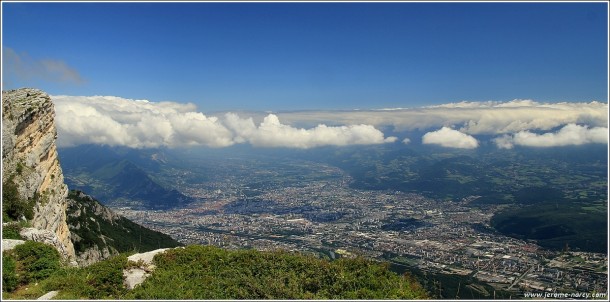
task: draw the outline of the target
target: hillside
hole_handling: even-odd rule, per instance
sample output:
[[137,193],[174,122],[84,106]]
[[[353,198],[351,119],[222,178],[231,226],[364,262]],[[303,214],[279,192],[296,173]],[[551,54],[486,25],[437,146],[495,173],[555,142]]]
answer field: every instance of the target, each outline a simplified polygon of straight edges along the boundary
[[129,157],[124,154],[118,155],[116,148],[85,145],[59,149],[59,154],[67,183],[70,188],[84,191],[96,197],[105,204],[124,205],[149,209],[165,209],[183,205],[191,202],[192,198],[186,196],[175,190],[166,188],[150,177],[148,173],[141,168],[138,163],[145,164],[156,163],[151,160],[143,160],[135,156]]
[[67,222],[72,235],[72,239],[79,263],[83,265],[93,263],[100,259],[126,252],[138,251],[142,252],[149,251],[163,247],[175,247],[181,245],[169,236],[162,233],[145,228],[115,213],[101,204],[95,199],[79,191],[71,190],[68,195]]
[[139,266],[135,263],[129,262],[125,254],[97,263],[85,268],[52,268],[53,272],[36,284],[31,284],[27,291],[22,287],[11,293],[3,293],[3,298],[36,298],[50,291],[58,291],[56,299],[272,299],[427,299],[428,295],[422,287],[408,275],[400,276],[390,271],[387,265],[360,258],[352,259],[342,259],[331,262],[311,256],[281,251],[263,252],[252,250],[231,251],[209,246],[188,246],[184,248],[172,249],[154,257],[153,261],[156,268],[146,280],[132,290],[128,290],[124,284],[123,272],[126,268]]

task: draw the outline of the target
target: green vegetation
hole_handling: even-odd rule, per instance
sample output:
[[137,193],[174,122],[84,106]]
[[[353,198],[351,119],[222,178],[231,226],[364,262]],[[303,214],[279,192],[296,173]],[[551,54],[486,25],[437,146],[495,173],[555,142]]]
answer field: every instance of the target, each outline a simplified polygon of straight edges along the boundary
[[[3,299],[35,299],[48,292],[54,290],[61,291],[55,299],[118,299],[123,297],[127,290],[123,287],[123,270],[127,265],[127,257],[124,253],[107,260],[99,262],[84,268],[77,268],[64,266],[56,270],[46,278],[35,283],[27,283],[18,288],[14,287],[10,290],[3,290]],[[3,266],[7,263],[3,257]]]
[[24,167],[24,165],[22,161],[19,161],[16,166],[16,172],[20,175],[22,174]]
[[361,189],[386,190],[421,193],[433,198],[446,199],[458,199],[469,196],[481,196],[474,204],[520,203],[527,204],[548,201],[566,200],[591,201],[607,199],[607,151],[605,147],[590,146],[586,147],[562,148],[560,153],[553,149],[536,149],[515,151],[490,149],[474,151],[462,150],[439,150],[422,147],[404,147],[396,149],[385,146],[368,146],[370,147],[330,149],[312,158],[337,166],[347,171],[354,180],[350,186]]
[[606,253],[607,242],[599,238],[607,238],[607,195],[608,185],[607,164],[608,156],[606,146],[591,145],[574,147],[513,150],[480,149],[475,151],[445,150],[441,152],[437,149],[422,147],[403,147],[395,150],[385,146],[373,146],[356,149],[344,148],[327,151],[324,157],[317,158],[342,168],[352,176],[354,180],[351,186],[362,189],[394,190],[419,193],[436,199],[455,200],[470,196],[479,196],[470,203],[470,207],[505,204],[511,208],[495,215],[492,224],[497,230],[507,235],[525,239],[533,239],[546,248],[561,250],[568,246],[579,250]]
[[[342,259],[332,262],[309,256],[281,251],[263,252],[252,250],[231,251],[209,246],[188,246],[184,248],[174,249],[155,256],[154,263],[157,267],[147,280],[130,292],[123,286],[123,270],[135,264],[128,262],[125,253],[84,268],[62,268],[55,271],[44,280],[38,281],[38,285],[30,284],[30,291],[16,290],[10,293],[3,293],[3,298],[35,298],[51,290],[59,290],[58,299],[424,299],[428,298],[426,291],[409,275],[399,275],[389,270],[388,265],[360,258],[352,259]],[[11,263],[3,258],[3,266],[10,268]],[[8,281],[3,277],[4,285]]]
[[20,231],[22,227],[17,223],[9,223],[11,224],[4,225],[2,228],[2,238],[5,239],[23,239],[20,234]]
[[141,226],[123,217],[119,217],[110,221],[102,214],[97,214],[101,211],[109,211],[96,200],[87,195],[82,194],[80,191],[70,191],[68,197],[67,222],[70,228],[70,231],[81,239],[73,242],[77,253],[83,252],[87,249],[96,246],[101,250],[108,247],[121,253],[122,252],[134,251],[143,252],[161,248],[181,246],[180,244],[169,236],[160,232],[154,231]]
[[157,268],[151,277],[141,286],[130,292],[127,298],[140,299],[407,299],[426,298],[426,293],[415,280],[407,276],[400,276],[388,270],[389,266],[360,258],[352,259],[342,259],[330,262],[314,257],[280,251],[268,252],[261,252],[254,250],[229,251],[209,246],[189,246],[184,249],[175,249],[155,257]]
[[574,202],[566,203],[544,202],[522,207],[513,207],[498,213],[491,219],[492,226],[502,233],[520,238],[535,239],[541,246],[556,250],[563,250],[567,246],[572,249],[594,252],[607,253],[607,247],[607,206],[603,203],[586,203]]
[[17,286],[39,281],[49,277],[61,267],[60,255],[54,247],[42,243],[31,241],[27,241],[23,244],[17,245],[13,250],[3,253],[3,291],[11,291],[16,290]]
[[2,203],[3,221],[8,221],[17,220],[24,216],[27,220],[32,219],[34,214],[33,210],[36,202],[34,199],[24,200],[20,197],[17,185],[14,181],[14,177],[9,177],[3,180],[2,187]]
[[8,256],[3,254],[2,259],[2,285],[3,291],[6,291],[10,292],[14,290],[17,286],[19,282],[18,277],[16,270],[16,262],[14,257]]
[[[61,149],[59,155],[62,160],[62,169],[67,176],[65,180],[69,187],[85,191],[108,204],[129,201],[131,206],[141,206],[151,209],[166,209],[187,204],[194,200],[190,197],[186,196],[175,190],[166,188],[158,183],[154,179],[131,160],[122,159],[111,149],[103,148],[101,152],[94,149],[85,151],[79,148],[73,149]],[[79,179],[74,183],[72,179]]]
[[434,272],[422,270],[416,266],[417,260],[414,258],[399,256],[392,254],[387,254],[386,257],[392,261],[390,268],[393,272],[401,273],[408,272],[414,276],[417,280],[429,293],[433,299],[466,299],[470,300],[477,299],[510,299],[514,293],[495,289],[490,285],[480,281],[470,274],[466,275],[453,274],[447,270],[440,272]]

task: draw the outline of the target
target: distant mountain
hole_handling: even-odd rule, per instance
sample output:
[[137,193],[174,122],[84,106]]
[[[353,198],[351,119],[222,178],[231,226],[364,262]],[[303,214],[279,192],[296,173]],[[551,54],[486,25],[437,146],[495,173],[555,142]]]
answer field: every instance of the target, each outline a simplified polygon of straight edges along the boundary
[[[88,145],[59,149],[58,151],[67,184],[70,188],[87,192],[98,199],[114,205],[127,205],[149,209],[165,209],[184,205],[193,201],[191,197],[186,196],[174,189],[168,188],[160,184],[151,177],[151,173],[158,170],[165,160],[166,155],[160,152],[127,150],[118,148]],[[140,167],[145,167],[149,172]]]
[[88,265],[117,254],[132,251],[145,252],[164,247],[175,247],[181,245],[177,241],[162,233],[148,229],[129,220],[115,213],[101,204],[96,200],[80,191],[69,191],[68,199],[68,207],[66,211],[68,226],[72,235],[72,239],[77,257],[77,262],[81,265]]

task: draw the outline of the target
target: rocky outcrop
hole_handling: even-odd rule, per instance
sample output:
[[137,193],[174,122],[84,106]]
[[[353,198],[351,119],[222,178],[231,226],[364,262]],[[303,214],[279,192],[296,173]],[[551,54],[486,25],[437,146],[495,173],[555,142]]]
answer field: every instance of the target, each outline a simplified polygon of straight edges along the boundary
[[[72,240],[75,245],[76,256],[76,260],[79,266],[86,266],[115,255],[119,255],[119,251],[111,246],[108,241],[113,241],[106,238],[102,233],[100,223],[104,221],[108,223],[112,224],[117,220],[121,219],[121,216],[95,201],[89,196],[79,191],[73,198],[68,198],[67,220],[72,236]],[[91,237],[98,239],[83,246],[84,241],[91,241]]]
[[3,179],[11,178],[17,186],[20,197],[24,200],[36,200],[34,207],[34,216],[30,223],[35,229],[48,231],[56,235],[54,240],[43,236],[55,245],[62,255],[71,260],[75,258],[75,253],[66,219],[67,195],[68,191],[58,159],[55,141],[57,134],[54,119],[55,112],[53,104],[48,94],[36,89],[20,89],[2,92],[2,141]]
[[138,285],[145,281],[146,278],[150,276],[151,272],[155,269],[155,265],[153,263],[153,259],[155,255],[166,252],[169,248],[164,248],[151,251],[144,253],[135,254],[128,257],[129,261],[137,263],[139,265],[136,267],[131,267],[123,271],[124,281],[125,286],[129,289],[133,289]]
[[62,255],[64,259],[70,259],[70,264],[76,267],[77,263],[74,258],[74,255],[70,253],[62,242],[60,238],[58,238],[57,234],[49,230],[40,229],[32,228],[25,228],[20,231],[20,234],[24,239],[44,243],[56,247],[61,256]]
[[104,247],[100,248],[99,246],[95,245],[94,247],[88,248],[82,252],[77,252],[76,261],[79,266],[86,266],[108,258],[115,255],[120,254],[116,250],[109,247]]
[[2,251],[12,250],[13,249],[18,245],[25,243],[25,241],[24,240],[14,239],[2,239]]
[[71,233],[79,265],[85,266],[120,253],[136,250],[144,252],[164,247],[173,247],[181,245],[167,235],[145,228],[117,214],[100,203],[92,197],[80,191],[70,191],[68,197],[67,220]]

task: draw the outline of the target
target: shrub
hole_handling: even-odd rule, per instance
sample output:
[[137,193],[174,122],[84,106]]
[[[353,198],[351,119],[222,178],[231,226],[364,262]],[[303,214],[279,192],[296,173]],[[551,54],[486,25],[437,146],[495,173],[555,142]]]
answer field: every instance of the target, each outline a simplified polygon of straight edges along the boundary
[[17,260],[21,263],[21,270],[23,270],[20,280],[23,283],[41,280],[50,276],[50,275],[61,267],[61,259],[59,253],[54,247],[39,242],[27,241],[24,244],[18,245],[13,249]]
[[128,265],[127,255],[122,254],[107,260],[93,264],[86,269],[88,273],[86,283],[95,289],[87,293],[88,299],[106,299],[119,298],[126,290],[123,285],[123,271]]
[[36,202],[35,200],[29,200],[25,201],[21,199],[16,183],[14,181],[13,177],[9,177],[9,178],[2,182],[2,198],[3,214],[3,218],[8,218],[8,220],[17,220],[23,216],[27,219],[32,219],[34,213],[33,209]]
[[263,252],[252,250],[229,251],[218,248],[202,246],[188,246],[183,249],[174,249],[155,256],[154,261],[158,267],[144,283],[126,294],[125,298],[132,299],[323,299],[416,299],[428,298],[426,292],[413,280],[389,271],[388,266],[373,261],[360,258],[329,262],[315,257],[281,251]]
[[18,277],[16,271],[16,262],[12,256],[6,255],[2,255],[2,287],[3,291],[11,292],[11,291],[15,290],[18,284]]
[[12,223],[2,227],[2,238],[5,239],[23,239],[20,234],[21,226],[16,223]]

